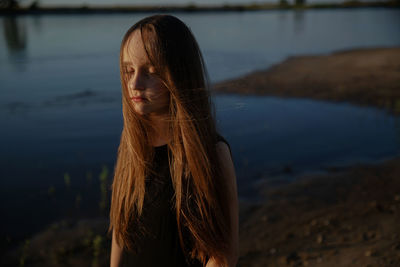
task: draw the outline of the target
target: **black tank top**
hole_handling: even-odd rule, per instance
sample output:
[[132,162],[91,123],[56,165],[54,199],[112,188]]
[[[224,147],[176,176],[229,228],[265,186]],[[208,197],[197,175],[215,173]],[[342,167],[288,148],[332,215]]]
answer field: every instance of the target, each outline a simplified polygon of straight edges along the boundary
[[[189,257],[185,257],[179,241],[179,236],[177,227],[174,197],[174,191],[170,175],[168,159],[168,147],[166,145],[155,148],[154,160],[153,164],[154,174],[146,178],[146,193],[144,198],[143,211],[141,217],[133,223],[131,227],[132,237],[135,241],[136,247],[135,251],[124,251],[122,255],[122,266],[146,267],[157,266],[172,266],[176,267],[191,266],[195,267],[202,266],[201,262],[193,259],[189,261]],[[222,141],[229,145],[223,137],[218,136],[218,141]]]

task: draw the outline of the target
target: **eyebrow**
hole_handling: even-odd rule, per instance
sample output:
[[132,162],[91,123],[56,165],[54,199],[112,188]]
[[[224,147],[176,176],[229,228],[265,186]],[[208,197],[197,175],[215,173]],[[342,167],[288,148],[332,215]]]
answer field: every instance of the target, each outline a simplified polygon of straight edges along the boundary
[[132,64],[132,63],[124,61],[123,63],[122,61],[122,66],[131,66]]
[[[122,61],[122,66],[124,67],[133,66],[133,64],[131,62],[125,61],[123,63]],[[151,68],[155,68],[155,66],[149,63],[145,65],[144,66],[144,67]]]

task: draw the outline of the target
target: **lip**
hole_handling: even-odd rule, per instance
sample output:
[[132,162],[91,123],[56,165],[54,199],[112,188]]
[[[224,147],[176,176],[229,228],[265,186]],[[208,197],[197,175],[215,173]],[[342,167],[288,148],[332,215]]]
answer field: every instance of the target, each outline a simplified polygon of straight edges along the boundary
[[136,97],[131,97],[131,100],[135,102],[142,102],[146,99],[140,96],[134,96]]

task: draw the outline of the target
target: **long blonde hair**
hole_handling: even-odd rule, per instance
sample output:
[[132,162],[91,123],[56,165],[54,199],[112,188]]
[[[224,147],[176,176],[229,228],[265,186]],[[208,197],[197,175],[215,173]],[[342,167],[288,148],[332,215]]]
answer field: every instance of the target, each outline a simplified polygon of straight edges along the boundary
[[226,264],[225,256],[230,232],[228,206],[222,180],[220,167],[216,150],[217,134],[209,90],[208,80],[203,59],[198,45],[189,28],[177,18],[169,15],[155,15],[139,21],[128,30],[122,41],[120,53],[120,69],[122,88],[122,107],[124,122],[113,181],[109,231],[114,230],[117,241],[120,245],[129,250],[136,247],[128,226],[141,215],[146,191],[145,177],[151,174],[154,149],[150,142],[152,127],[146,117],[135,113],[130,102],[127,86],[127,82],[122,65],[122,53],[134,31],[139,31],[148,57],[170,93],[169,116],[168,122],[171,138],[168,143],[170,172],[175,194],[175,207],[180,243],[186,254],[192,258],[196,258],[205,263],[208,258],[213,257],[219,264]]

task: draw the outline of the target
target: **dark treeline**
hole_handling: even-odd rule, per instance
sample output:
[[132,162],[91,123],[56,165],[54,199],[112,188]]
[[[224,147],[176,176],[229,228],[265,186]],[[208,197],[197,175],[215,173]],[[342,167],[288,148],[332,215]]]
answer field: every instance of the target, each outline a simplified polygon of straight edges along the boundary
[[21,1],[11,0],[0,0],[0,15],[15,14],[45,14],[84,13],[119,13],[142,12],[187,12],[232,11],[252,11],[263,10],[286,9],[291,9],[324,8],[346,8],[369,7],[377,7],[400,8],[400,0],[396,0],[371,2],[362,2],[355,0],[347,1],[340,3],[321,3],[307,4],[305,0],[294,0],[292,4],[285,0],[278,0],[277,3],[239,4],[232,5],[228,4],[208,6],[206,5],[196,5],[192,3],[185,5],[146,5],[116,6],[92,7],[86,5],[71,7],[49,7],[41,6],[39,1],[33,1],[29,6],[20,6]]

